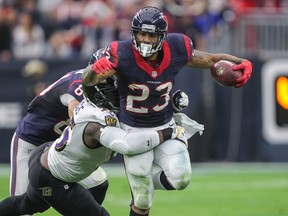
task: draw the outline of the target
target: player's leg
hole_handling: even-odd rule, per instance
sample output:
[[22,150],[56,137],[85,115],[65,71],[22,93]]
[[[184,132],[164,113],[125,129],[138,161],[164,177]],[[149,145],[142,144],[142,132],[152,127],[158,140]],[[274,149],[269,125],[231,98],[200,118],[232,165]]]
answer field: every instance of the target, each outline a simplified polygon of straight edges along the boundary
[[108,182],[106,174],[104,170],[100,167],[98,167],[98,169],[93,172],[93,173],[83,180],[78,183],[81,185],[89,191],[97,202],[98,203],[101,205],[103,202],[105,198],[108,187]]
[[[35,198],[35,196],[30,196],[34,198],[34,202],[30,199],[29,194],[34,195],[33,191],[29,184],[27,185],[23,194],[16,196],[12,196],[4,200],[0,203],[0,215],[16,215],[33,214],[38,212],[42,212],[49,208],[50,206],[40,198],[39,197]],[[32,155],[28,157],[30,158],[24,157],[27,161],[25,165],[26,165],[27,169],[25,170],[28,174],[28,160],[34,159],[33,158],[33,153]],[[27,145],[23,140],[22,144],[23,148],[17,148],[24,151],[25,147],[30,145]],[[15,144],[17,145],[19,139],[14,136],[13,139]],[[25,182],[28,182],[28,175],[27,175],[25,179],[24,178]],[[37,153],[38,149],[34,150],[32,151],[36,153]],[[21,175],[17,178],[20,179],[19,177],[23,177]],[[20,142],[22,141],[21,139]],[[12,144],[11,147],[13,146]]]
[[[154,150],[144,153],[131,156],[124,155],[124,161],[126,173],[132,195],[132,201],[130,213],[130,216],[148,215],[150,209],[152,205],[154,193],[153,174],[153,170]],[[146,129],[148,128],[137,128],[131,127],[121,122],[121,128],[127,131],[136,132],[134,131],[153,130],[161,130],[171,126],[170,125],[174,123],[174,118],[170,122],[162,126]]]
[[52,183],[50,187],[43,187],[38,190],[38,195],[39,194],[45,197],[45,200],[49,202],[53,208],[63,215],[76,216],[83,215],[92,216],[96,215],[103,216],[108,216],[110,215],[105,208],[96,202],[90,192],[79,184],[75,183],[66,183],[57,179],[53,177],[49,171],[45,170],[41,178],[48,178],[50,183]]
[[154,163],[160,167],[161,171],[157,173],[153,176],[153,181],[155,189],[170,190],[181,190],[186,188],[190,182],[191,178],[191,165],[190,160],[189,153],[186,146],[181,142],[177,140],[172,139],[165,142],[159,146],[154,149]]
[[125,155],[124,157],[125,169],[132,195],[132,201],[130,213],[130,216],[148,215],[150,207],[152,206],[153,197],[154,193],[154,189],[152,176],[153,162],[153,151],[148,151],[148,152],[141,154],[130,156]]
[[[33,191],[29,191],[29,187],[28,185],[28,190],[23,194],[22,195],[9,197],[0,202],[0,215],[3,216],[20,215],[29,214],[33,215],[32,214],[40,212],[41,213],[45,211],[50,208],[50,205],[33,193]],[[27,194],[33,194],[32,197]]]
[[56,179],[55,178],[52,187],[48,188],[42,188],[41,193],[42,194],[46,192],[49,194],[51,190],[51,195],[44,198],[50,203],[53,208],[63,215],[79,216],[80,215],[90,216],[94,215],[105,216],[110,216],[106,209],[96,202],[93,197],[87,189],[83,188],[80,184],[74,183],[65,183]]
[[16,195],[20,195],[26,192],[28,184],[28,161],[30,157],[34,151],[37,147],[25,141],[18,137],[17,136],[15,132],[11,141],[10,158],[11,169],[10,178],[10,195],[12,196]]
[[100,205],[96,202],[91,194],[83,187],[79,184],[75,183],[67,183],[60,180],[54,177],[51,172],[47,170],[41,165],[40,158],[42,154],[45,149],[45,144],[36,149],[29,161],[29,178],[30,184],[34,190],[38,195],[40,197],[52,206],[56,210],[63,215],[69,215],[74,216],[85,215],[89,216],[90,215],[109,216],[109,213]]

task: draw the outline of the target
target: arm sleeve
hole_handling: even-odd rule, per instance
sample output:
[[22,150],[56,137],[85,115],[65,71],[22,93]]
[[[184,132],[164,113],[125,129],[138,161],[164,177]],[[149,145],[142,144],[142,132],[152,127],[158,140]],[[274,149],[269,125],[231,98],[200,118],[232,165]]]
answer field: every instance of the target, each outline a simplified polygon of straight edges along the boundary
[[136,154],[142,153],[150,150],[159,145],[160,143],[158,132],[151,130],[152,131],[146,130],[139,132],[127,132],[119,128],[110,126],[106,126],[108,127],[103,128],[101,132],[100,139],[100,143],[104,146],[113,150],[121,154],[131,155]]
[[76,100],[76,98],[70,94],[68,93],[64,93],[66,94],[62,94],[60,97],[60,99],[61,103],[65,106],[69,106],[68,105],[72,100]]

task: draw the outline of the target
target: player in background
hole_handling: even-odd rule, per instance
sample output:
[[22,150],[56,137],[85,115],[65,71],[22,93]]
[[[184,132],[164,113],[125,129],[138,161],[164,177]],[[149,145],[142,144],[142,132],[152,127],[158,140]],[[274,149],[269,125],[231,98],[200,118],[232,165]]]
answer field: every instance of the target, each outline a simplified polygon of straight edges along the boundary
[[[35,151],[30,158],[29,163],[29,184],[27,192],[20,196],[8,197],[0,203],[0,216],[31,214],[44,211],[48,209],[50,205],[63,215],[76,216],[83,215],[88,216],[92,215],[103,216],[109,215],[105,208],[99,205],[87,190],[77,183],[88,176],[104,162],[109,160],[114,156],[116,152],[128,155],[138,154],[150,150],[159,145],[163,144],[168,140],[174,139],[180,141],[173,144],[178,145],[183,142],[183,146],[187,142],[185,129],[179,126],[163,128],[162,130],[148,130],[137,132],[126,132],[120,128],[119,122],[115,112],[118,111],[119,100],[115,77],[111,77],[94,87],[87,87],[83,86],[85,97],[74,110],[74,114],[71,122],[71,126],[65,128],[60,138],[53,142],[39,147]],[[139,140],[139,142],[134,142],[134,140]]]
[[[110,76],[116,74],[118,89],[120,96],[120,112],[118,115],[122,129],[129,131],[141,131],[164,128],[175,123],[173,116],[172,105],[170,98],[175,77],[184,66],[210,69],[213,64],[220,60],[226,60],[231,61],[237,64],[233,69],[243,71],[243,75],[237,81],[236,88],[244,86],[251,76],[252,70],[252,64],[249,60],[223,53],[213,54],[194,49],[191,39],[187,35],[176,33],[167,33],[168,27],[167,20],[162,11],[157,8],[148,6],[141,9],[136,13],[132,20],[131,33],[132,40],[120,41],[115,41],[106,47],[104,54],[104,58],[99,59],[94,65],[88,66],[83,74],[83,84],[92,86],[100,82]],[[131,156],[129,155],[124,155],[125,168],[132,194],[132,202],[129,216],[149,215],[149,210],[152,205],[154,189],[173,190],[181,190],[187,187],[190,181],[191,175],[191,169],[190,160],[187,148],[183,144],[175,145],[176,140],[172,140],[145,153]],[[162,170],[156,175],[152,173],[152,168],[153,164],[160,166]]]
[[[37,147],[47,142],[56,140],[61,134],[64,128],[68,125],[73,114],[74,107],[83,99],[83,94],[81,78],[84,69],[69,72],[53,83],[37,95],[28,106],[27,113],[19,123],[13,136],[11,143],[11,164],[10,187],[10,195],[13,196],[22,194],[27,190],[28,182],[28,160]],[[92,194],[98,203],[102,204],[108,187],[107,175],[103,169],[99,168],[98,170],[91,174],[91,176],[81,182],[85,188],[89,189]]]

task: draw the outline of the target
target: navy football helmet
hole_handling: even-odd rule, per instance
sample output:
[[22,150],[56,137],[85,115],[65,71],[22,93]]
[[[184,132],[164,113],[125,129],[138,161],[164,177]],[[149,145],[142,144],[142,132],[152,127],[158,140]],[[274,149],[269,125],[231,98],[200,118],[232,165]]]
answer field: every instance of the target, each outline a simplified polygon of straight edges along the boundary
[[[133,18],[132,20],[131,31],[132,40],[135,47],[138,52],[144,57],[148,57],[162,49],[162,46],[165,39],[167,35],[168,25],[167,19],[164,15],[162,11],[155,7],[148,6],[143,8],[139,10]],[[138,42],[136,38],[137,33],[141,31],[143,32],[154,33],[158,35],[158,40],[156,46],[152,46],[151,44],[146,44]]]
[[[87,86],[83,84],[82,83],[83,93],[84,97],[90,102],[94,104],[99,107],[103,107],[108,109],[114,112],[119,112],[119,96],[117,88],[117,77],[114,75],[111,76],[94,86]],[[93,64],[102,57],[105,57],[105,53],[106,49],[102,48],[93,53],[89,61],[89,65]]]
[[104,51],[105,53],[105,49],[103,48],[98,49],[95,53],[92,54],[89,60],[88,65],[92,65],[93,64],[102,57],[103,57],[105,56]]
[[94,86],[90,86],[82,85],[83,90],[83,94],[86,99],[93,104],[97,105],[95,106],[106,108],[114,112],[119,112],[119,96],[117,88],[117,80],[116,76],[112,75],[113,76],[109,77],[101,82]]
[[98,49],[95,53],[92,54],[89,60],[88,65],[92,65],[93,64],[100,59],[100,58],[105,57],[110,60],[112,64],[114,62],[112,57],[111,59],[110,57],[110,51],[109,53],[110,46],[106,46],[108,47]]

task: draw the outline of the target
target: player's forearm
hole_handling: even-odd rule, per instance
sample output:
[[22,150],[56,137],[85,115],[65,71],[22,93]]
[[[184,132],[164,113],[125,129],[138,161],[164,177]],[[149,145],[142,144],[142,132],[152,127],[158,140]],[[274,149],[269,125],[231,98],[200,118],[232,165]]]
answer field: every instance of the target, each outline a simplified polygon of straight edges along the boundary
[[94,70],[93,69],[93,65],[88,65],[84,70],[82,77],[82,83],[87,86],[93,86],[101,82],[107,78],[113,75],[116,71],[114,69],[106,71],[102,74],[96,74]]
[[219,61],[220,60],[226,60],[231,61],[237,64],[239,64],[245,60],[229,54],[221,53],[213,54],[205,52],[199,50],[195,50],[194,52],[194,56],[192,58],[187,64],[187,66],[193,67],[204,68],[211,68],[213,64]]
[[167,137],[171,138],[172,131],[162,134],[162,132],[150,131],[133,132],[129,133],[119,128],[107,126],[101,132],[100,139],[100,143],[105,146],[121,154],[131,155],[136,154],[142,153],[150,150],[154,148],[167,139]]
[[220,54],[212,54],[211,56],[213,63],[215,63],[221,60],[225,60],[233,62],[237,64],[239,64],[243,62],[245,60],[241,58],[238,58],[238,57],[228,54],[218,53]]
[[97,74],[93,71],[93,67],[92,66],[94,65],[88,65],[84,70],[82,77],[82,83],[87,86],[92,86],[97,84]]

